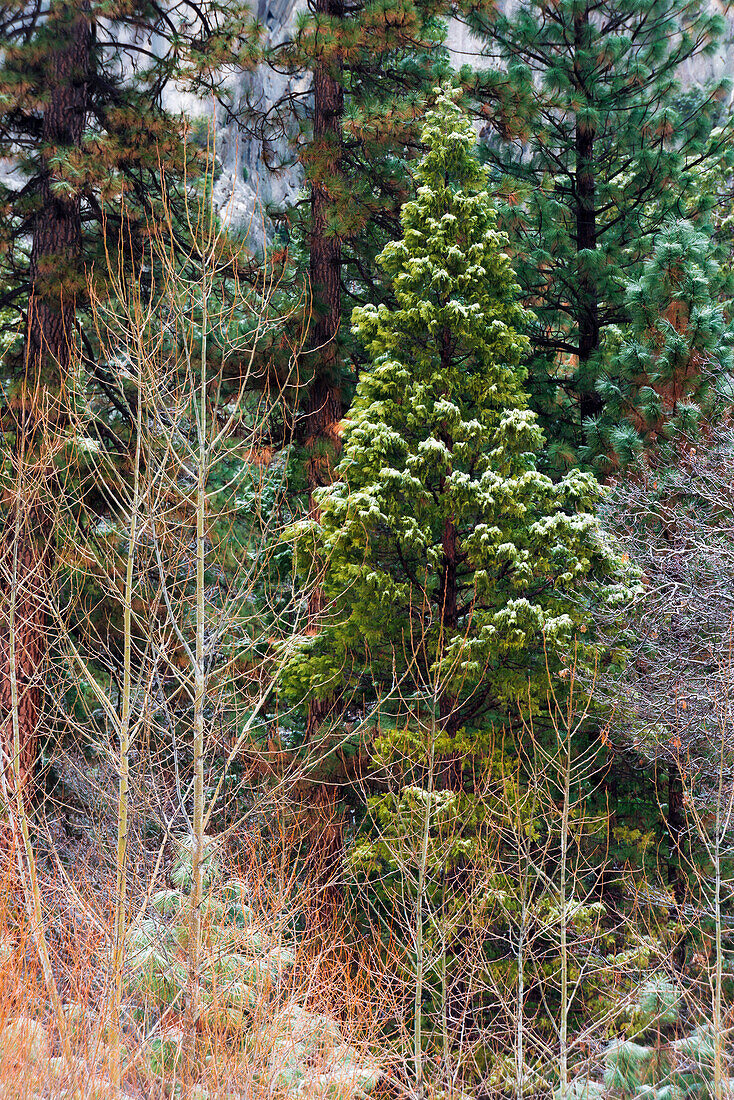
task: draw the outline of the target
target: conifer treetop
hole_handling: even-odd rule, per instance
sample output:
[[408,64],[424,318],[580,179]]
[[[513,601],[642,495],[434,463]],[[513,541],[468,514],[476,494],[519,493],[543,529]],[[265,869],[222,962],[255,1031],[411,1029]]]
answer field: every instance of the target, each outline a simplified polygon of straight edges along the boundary
[[584,439],[593,448],[588,428],[605,409],[597,384],[603,370],[605,333],[630,319],[624,286],[639,278],[653,241],[670,217],[679,220],[683,211],[705,228],[716,204],[716,187],[701,184],[704,177],[729,177],[734,149],[731,113],[726,108],[732,85],[726,73],[700,86],[685,85],[684,66],[717,50],[726,25],[718,6],[690,0],[522,0],[505,5],[468,0],[466,20],[493,62],[484,71],[461,76],[474,81],[484,120],[482,154],[498,184],[499,225],[510,234],[518,280],[538,320],[530,329],[534,353],[529,379],[530,399],[551,441],[545,461],[558,470],[577,464]]
[[[491,384],[498,386],[497,399],[515,407],[524,407],[524,397],[517,387],[517,368],[529,344],[521,332],[530,316],[518,303],[519,290],[506,253],[507,238],[497,229],[495,212],[487,188],[487,174],[474,155],[476,136],[471,123],[457,104],[458,89],[439,89],[435,106],[428,113],[421,139],[427,151],[414,172],[418,184],[416,198],[403,206],[400,218],[404,237],[385,246],[377,261],[392,281],[396,308],[368,306],[353,310],[353,328],[377,363],[385,354],[407,350],[411,364],[430,371],[435,383],[445,389],[449,379],[435,377],[437,349],[441,374],[458,372],[452,380],[470,389],[487,384],[484,372],[495,364],[502,364]],[[416,347],[416,336],[423,331],[429,342]],[[370,386],[370,375],[365,375],[365,388]]]

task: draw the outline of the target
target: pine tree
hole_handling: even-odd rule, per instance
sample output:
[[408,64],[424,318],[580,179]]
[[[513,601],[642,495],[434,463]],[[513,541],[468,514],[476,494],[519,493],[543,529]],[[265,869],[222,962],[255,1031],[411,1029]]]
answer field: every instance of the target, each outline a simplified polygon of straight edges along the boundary
[[605,356],[606,368],[597,385],[604,409],[591,425],[586,454],[605,474],[620,465],[626,465],[656,444],[663,444],[677,432],[693,437],[702,415],[710,415],[717,396],[731,399],[732,342],[734,337],[717,298],[723,280],[709,238],[688,221],[668,224],[655,240],[653,254],[645,265],[640,279],[627,287],[626,300],[631,324],[609,338]]
[[399,208],[406,195],[405,163],[414,153],[426,93],[448,61],[440,45],[446,30],[436,16],[442,6],[434,0],[402,0],[398,3],[368,0],[345,6],[340,0],[316,0],[300,17],[293,39],[268,48],[263,63],[295,74],[312,73],[311,87],[290,89],[262,120],[243,119],[268,146],[272,134],[290,133],[294,140],[289,152],[301,162],[310,201],[289,211],[287,218],[297,263],[299,251],[310,284],[312,312],[308,342],[302,365],[303,400],[296,427],[299,441],[307,444],[307,481],[310,492],[331,478],[340,447],[337,426],[348,404],[354,376],[348,326],[343,323],[354,303],[376,290],[375,255],[396,228]]
[[[354,303],[381,289],[374,258],[397,225],[398,210],[406,194],[406,162],[414,153],[427,90],[446,66],[447,55],[440,45],[446,31],[436,16],[443,6],[435,0],[359,0],[351,5],[338,0],[315,0],[300,17],[294,38],[264,51],[264,64],[299,74],[312,73],[311,87],[293,89],[261,120],[254,109],[254,132],[268,149],[272,119],[276,138],[285,131],[295,137],[289,153],[300,161],[308,193],[308,203],[298,204],[284,218],[296,265],[309,280],[311,313],[306,344],[300,360],[301,399],[295,417],[295,431],[311,519],[318,523],[317,491],[331,482],[341,449],[340,423],[349,403],[360,364],[345,322]],[[341,851],[341,828],[333,813],[333,791],[319,785],[306,792],[318,819],[318,856],[323,868],[337,865]],[[326,695],[311,699],[306,720],[306,737],[313,738],[335,702]],[[311,587],[308,612],[311,631],[317,632],[324,606],[320,584]]]
[[721,1095],[721,1081],[715,1082],[716,1038],[712,1028],[706,1024],[696,1027],[678,1038],[685,1022],[690,1028],[690,1016],[686,1009],[682,992],[665,976],[653,976],[641,986],[629,1011],[629,1037],[612,1039],[604,1053],[603,1083],[584,1076],[571,1081],[566,1093],[556,1090],[556,1100],[603,1100],[607,1097],[618,1097],[627,1100],[643,1094],[653,1100],[692,1100],[699,1097]]
[[[353,372],[344,353],[350,335],[343,321],[357,299],[364,301],[365,286],[374,291],[376,251],[387,241],[386,226],[397,228],[398,211],[406,194],[404,166],[414,147],[426,93],[447,57],[438,47],[444,32],[435,15],[440,4],[410,0],[397,5],[369,2],[347,7],[338,0],[317,0],[312,12],[303,15],[293,42],[273,50],[272,63],[313,72],[309,130],[297,149],[306,177],[310,200],[305,223],[298,208],[291,213],[293,228],[306,239],[313,313],[304,365],[306,398],[297,436],[308,444],[308,492],[331,480],[340,445],[337,426],[348,404]],[[297,114],[300,108],[289,94],[289,107]]]
[[[309,152],[312,165],[319,166],[310,179],[310,214],[308,232],[309,277],[314,314],[309,330],[307,375],[312,373],[307,389],[306,407],[302,434],[307,450],[307,481],[310,514],[316,518],[318,514],[314,494],[319,487],[330,483],[340,447],[338,426],[344,411],[338,340],[342,317],[342,237],[334,216],[334,200],[337,195],[344,201],[343,138],[342,130],[344,109],[343,58],[339,45],[339,28],[344,18],[344,6],[340,0],[316,0],[313,33],[316,52],[313,74],[313,129]],[[314,734],[328,709],[331,701],[321,699],[309,708],[307,733]],[[314,586],[309,603],[309,621],[315,630],[321,610],[322,596],[320,586]],[[322,36],[328,44],[325,49],[317,45]],[[332,846],[340,847],[340,838],[332,838]]]
[[[0,183],[0,303],[3,321],[17,336],[5,353],[2,411],[5,448],[3,495],[16,503],[6,512],[2,541],[2,591],[6,606],[15,597],[13,647],[5,630],[0,645],[0,722],[7,747],[15,679],[23,775],[28,775],[34,762],[44,655],[46,647],[43,599],[51,540],[47,503],[58,492],[45,451],[48,425],[58,416],[54,404],[76,353],[82,354],[97,389],[97,408],[114,403],[123,414],[109,364],[97,361],[92,328],[81,325],[88,272],[105,270],[105,245],[140,277],[145,238],[157,221],[163,171],[168,176],[168,195],[194,161],[180,123],[163,110],[162,95],[169,80],[195,74],[199,61],[190,47],[217,27],[217,3],[174,5],[167,12],[154,3],[48,0],[1,0],[0,11],[3,45],[0,63],[0,158],[9,160],[14,170]],[[35,462],[37,469],[34,487],[17,485],[18,470]],[[159,54],[148,48],[155,38]]]
[[537,708],[547,689],[546,662],[557,673],[585,610],[580,590],[595,572],[611,568],[611,553],[600,543],[593,508],[600,490],[590,475],[575,473],[557,485],[534,468],[542,439],[536,418],[526,407],[519,364],[528,342],[519,332],[527,320],[487,189],[486,175],[474,155],[475,133],[450,92],[442,92],[421,134],[427,150],[415,171],[418,196],[401,210],[403,238],[385,247],[379,261],[390,280],[396,304],[356,308],[354,330],[366,346],[371,366],[361,377],[345,428],[339,480],[317,494],[320,513],[317,535],[328,567],[325,584],[326,614],[319,634],[304,639],[288,674],[291,690],[318,697],[336,690],[371,704],[381,695],[433,699],[445,735],[444,786],[461,784],[462,732],[507,717],[521,698]]
[[273,46],[264,52],[264,63],[297,74],[312,73],[311,87],[289,89],[256,131],[265,140],[288,132],[293,140],[289,152],[300,160],[311,201],[290,212],[290,224],[305,239],[312,281],[319,272],[314,258],[329,242],[339,250],[339,279],[332,279],[326,271],[312,287],[316,329],[335,305],[337,289],[353,301],[375,290],[374,256],[397,229],[399,208],[406,195],[405,162],[415,155],[426,95],[448,66],[448,56],[442,45],[446,30],[439,17],[444,7],[436,0],[363,0],[347,5],[337,0],[315,0],[299,18],[293,39]]
[[731,123],[715,128],[728,82],[722,79],[699,92],[681,91],[681,65],[715,50],[723,29],[722,17],[696,0],[558,0],[524,0],[502,12],[494,5],[471,4],[466,15],[473,30],[485,40],[488,54],[501,61],[502,71],[520,92],[531,94],[533,105],[518,141],[506,141],[505,111],[494,109],[488,99],[496,97],[497,72],[477,75],[474,86],[500,137],[488,137],[485,154],[499,176],[504,198],[500,222],[510,235],[522,290],[537,316],[531,384],[533,398],[563,459],[573,461],[584,421],[599,414],[603,400],[596,387],[599,371],[598,353],[608,327],[627,319],[623,283],[638,277],[654,236],[671,215],[703,217],[714,197],[698,192],[701,166],[731,156]]

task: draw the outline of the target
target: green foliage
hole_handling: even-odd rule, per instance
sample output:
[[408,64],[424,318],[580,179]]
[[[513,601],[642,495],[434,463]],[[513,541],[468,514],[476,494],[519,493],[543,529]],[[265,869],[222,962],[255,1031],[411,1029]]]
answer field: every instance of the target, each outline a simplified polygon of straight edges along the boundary
[[701,417],[710,417],[717,399],[730,401],[734,393],[731,376],[733,332],[718,301],[723,277],[713,255],[711,239],[687,220],[667,224],[655,239],[653,252],[638,280],[627,285],[626,302],[631,324],[609,331],[605,353],[606,368],[596,385],[604,405],[602,413],[587,425],[586,457],[606,473],[617,465],[627,466],[641,454],[677,435],[694,438]]
[[[680,1038],[675,1037],[683,1027],[683,998],[681,989],[664,976],[654,976],[640,986],[629,1014],[628,1037],[612,1039],[606,1048],[603,1068],[604,1086],[585,1076],[571,1082],[571,1093],[581,1096],[588,1087],[590,1096],[620,1097],[624,1100],[644,1096],[654,1100],[704,1100],[714,1096],[714,1070],[716,1037],[708,1024],[695,1027]],[[728,1064],[725,1055],[722,1064]]]
[[[220,1026],[238,1031],[245,1026],[248,1014],[266,996],[282,972],[295,962],[292,949],[279,934],[268,935],[256,924],[253,911],[246,903],[246,886],[235,879],[222,882],[216,842],[210,838],[206,842],[204,861],[205,899],[201,907],[206,930],[204,956],[201,963],[204,1002]],[[143,1011],[181,1005],[188,979],[185,950],[188,942],[189,915],[188,894],[191,884],[192,846],[188,837],[178,842],[178,853],[169,876],[176,889],[159,890],[151,899],[151,907],[157,915],[146,919],[127,934],[127,981],[129,994],[138,1000]]]
[[[486,852],[496,839],[492,807],[522,798],[498,782],[515,743],[500,734],[528,713],[548,719],[548,673],[562,698],[571,665],[593,661],[585,634],[590,603],[622,592],[615,553],[601,537],[593,509],[602,492],[592,475],[576,472],[556,483],[535,468],[543,436],[525,400],[521,362],[528,345],[520,331],[527,321],[482,168],[475,154],[475,133],[451,89],[440,93],[423,129],[424,156],[415,168],[417,195],[402,208],[403,237],[384,248],[379,262],[391,281],[394,304],[355,309],[353,326],[370,355],[345,426],[338,481],[318,493],[319,519],[296,527],[297,555],[305,573],[315,548],[326,564],[320,632],[304,638],[284,674],[285,686],[295,700],[340,692],[345,717],[358,722],[371,754],[372,793],[362,833],[348,860],[352,881],[369,877],[373,897],[402,937],[398,965],[406,980],[419,983],[420,1027],[426,1051],[442,1050],[441,1015],[446,983],[460,982],[467,942],[482,961],[489,985],[508,989],[517,978],[505,953],[517,927],[518,887],[513,872],[487,868]],[[558,987],[558,895],[551,889],[545,901],[526,907],[543,932],[542,973],[550,1003]],[[583,939],[600,920],[594,899],[580,897],[567,911]],[[548,825],[528,812],[522,826],[543,845]],[[554,875],[555,848],[537,877]],[[499,790],[485,790],[490,775]]]
[[679,1016],[681,1005],[681,995],[679,990],[666,978],[648,980],[641,988],[638,1001],[640,1018],[648,1027],[656,1025],[670,1026],[676,1024]]
[[[187,143],[182,121],[162,108],[163,91],[171,79],[192,83],[196,75],[190,49],[196,21],[190,22],[178,12],[166,17],[150,0],[94,0],[81,6],[53,0],[36,8],[18,0],[1,0],[0,16],[5,42],[0,67],[0,157],[12,158],[14,173],[0,181],[0,282],[11,282],[11,322],[26,308],[31,282],[44,299],[58,303],[63,293],[84,303],[88,271],[104,282],[106,237],[110,255],[129,265],[140,259],[141,232],[162,220],[161,167],[164,163],[171,197],[185,170],[192,181],[197,176],[201,159]],[[28,235],[46,214],[49,218],[42,244],[42,271],[31,270]],[[220,8],[216,0],[205,0],[200,9],[205,22],[196,29],[213,34]],[[50,175],[52,193],[71,204],[69,211],[44,211],[44,187]],[[135,47],[134,35],[148,34],[166,45],[157,52]],[[84,216],[74,226],[73,204],[83,204]],[[74,92],[83,79],[85,94],[81,100]],[[44,130],[43,118],[57,115]],[[82,247],[73,238],[78,231]]]
[[302,524],[299,530],[307,559],[315,537],[328,567],[324,587],[327,608],[322,631],[303,641],[285,676],[291,694],[324,696],[338,686],[372,702],[381,697],[375,720],[408,709],[425,723],[432,711],[450,716],[441,727],[456,750],[465,752],[480,721],[502,722],[521,701],[537,710],[546,699],[548,666],[553,676],[567,663],[576,643],[583,654],[587,592],[615,570],[613,550],[601,539],[593,510],[601,491],[591,476],[576,472],[556,484],[536,470],[534,461],[543,439],[535,417],[526,407],[519,363],[528,345],[520,330],[528,317],[517,303],[518,292],[481,167],[474,153],[475,133],[449,93],[444,93],[428,116],[422,137],[427,150],[416,169],[417,195],[402,210],[403,239],[385,247],[379,261],[392,282],[395,305],[355,309],[353,326],[370,353],[371,367],[362,374],[345,429],[339,481],[319,493],[320,525]]
[[[530,377],[531,395],[551,442],[551,460],[558,465],[576,462],[585,418],[598,414],[603,406],[595,384],[604,367],[598,357],[606,329],[626,318],[625,287],[639,278],[654,238],[670,218],[678,219],[682,208],[705,229],[710,209],[718,200],[717,166],[732,164],[732,127],[724,105],[729,86],[726,78],[690,91],[682,91],[682,64],[715,51],[725,27],[721,14],[695,0],[562,0],[523,0],[506,8],[470,2],[466,5],[470,24],[502,64],[466,78],[473,86],[492,128],[483,150],[496,175],[501,200],[500,223],[510,236],[519,281],[538,318],[532,329],[533,365]],[[703,186],[707,169],[717,177]]]
[[[207,838],[205,849],[205,898],[201,909],[204,932],[199,976],[203,1006],[201,1024],[204,1032],[227,1035],[231,1043],[239,1044],[252,1064],[259,1058],[261,1083],[287,1097],[300,1097],[308,1086],[315,1087],[323,1097],[338,1100],[365,1098],[377,1085],[383,1073],[378,1064],[344,1041],[339,1024],[331,1016],[313,1012],[280,996],[283,979],[295,962],[295,944],[255,912],[247,902],[248,885],[236,879],[224,879],[215,839]],[[192,873],[192,846],[188,837],[182,839],[169,877],[178,888],[160,890],[150,899],[154,915],[129,931],[126,946],[126,985],[129,1008],[148,1019],[169,1009],[181,1013],[189,976],[185,962],[190,913],[188,892]],[[167,1082],[179,1075],[183,1053],[183,1032],[176,1026],[153,1031],[145,1047],[147,1070]]]

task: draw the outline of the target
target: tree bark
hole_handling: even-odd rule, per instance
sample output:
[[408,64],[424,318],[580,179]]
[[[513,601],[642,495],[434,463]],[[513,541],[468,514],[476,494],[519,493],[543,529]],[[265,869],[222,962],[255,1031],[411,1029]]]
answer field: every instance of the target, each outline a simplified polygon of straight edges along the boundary
[[[333,199],[330,193],[330,181],[338,177],[342,168],[342,124],[344,96],[340,79],[340,63],[333,58],[320,57],[315,67],[313,83],[314,102],[312,160],[315,165],[311,182],[311,220],[309,269],[314,313],[309,332],[309,358],[314,373],[309,388],[305,424],[306,447],[308,452],[307,477],[310,515],[318,522],[319,511],[314,498],[315,490],[331,482],[340,447],[339,425],[343,415],[343,408],[339,375],[338,335],[341,319],[341,282],[342,246],[340,238],[329,226],[329,217]],[[329,699],[310,702],[307,734],[315,733],[331,706]],[[309,602],[308,627],[310,632],[316,633],[323,606],[321,586],[317,584]],[[341,0],[316,0],[315,14],[336,17],[344,15]]]
[[[442,540],[442,549],[443,561],[440,591],[440,609],[442,641],[450,640],[456,632],[458,625],[457,554],[457,533],[454,521],[449,517],[445,519]],[[462,763],[461,754],[453,753],[439,761],[437,772],[437,786],[443,789],[460,790],[462,782]],[[450,735],[455,734],[458,720],[455,695],[450,691],[443,690],[443,685],[439,686],[439,716],[442,728]]]
[[[338,336],[342,311],[341,294],[342,241],[330,224],[334,201],[331,181],[338,181],[342,168],[342,121],[344,106],[340,59],[330,56],[319,56],[313,75],[313,139],[309,157],[311,161],[311,213],[309,267],[313,310],[308,340],[309,384],[304,429],[307,452],[308,513],[316,523],[320,517],[314,491],[332,482],[341,446],[339,426],[344,412],[340,385]],[[316,893],[313,916],[316,925],[328,925],[333,919],[340,894],[339,873],[343,855],[343,819],[333,787],[322,783],[308,783],[306,792],[308,828],[308,863],[313,875]],[[306,741],[312,740],[334,705],[333,697],[309,700]],[[318,582],[309,598],[307,631],[316,635],[323,612],[323,589]],[[315,16],[343,17],[343,4],[338,0],[315,0]]]
[[[685,886],[682,873],[682,834],[684,822],[683,797],[683,789],[677,762],[671,761],[668,764],[668,802],[667,825],[668,839],[667,882],[674,899],[671,915],[675,920],[680,920],[685,896]],[[685,962],[686,950],[686,936],[684,935],[675,945],[672,953],[673,961],[677,969],[681,970]]]
[[[307,474],[309,515],[315,523],[319,523],[320,513],[314,494],[319,487],[330,484],[333,479],[333,471],[340,450],[339,426],[343,413],[340,389],[325,377],[316,377],[309,393],[309,415],[312,431],[306,442],[308,453]],[[328,697],[324,699],[312,699],[309,704],[307,724],[307,739],[315,734],[333,706],[333,699]],[[315,635],[318,631],[323,608],[323,590],[320,582],[314,586],[309,598],[307,616],[307,632]]]
[[38,189],[38,209],[34,220],[30,268],[31,286],[26,344],[26,379],[29,386],[59,382],[69,364],[75,329],[77,281],[81,275],[79,264],[81,245],[81,197],[78,189],[68,187],[59,167],[52,164],[52,157],[80,148],[87,117],[87,94],[91,41],[91,30],[87,5],[61,4],[55,4],[48,16],[58,46],[48,60],[48,97],[42,120],[42,164]]
[[[578,330],[578,354],[579,406],[582,419],[599,414],[602,407],[601,399],[594,387],[594,381],[589,374],[589,361],[599,347],[600,339],[598,290],[593,264],[588,253],[595,252],[597,245],[594,145],[596,134],[586,118],[577,116],[575,126],[576,178],[576,244],[578,260],[579,291],[577,320]],[[589,12],[587,7],[574,18],[575,78],[579,92],[588,100],[589,92],[580,55],[588,44]]]
[[[56,45],[47,62],[47,93],[41,127],[41,166],[37,184],[37,210],[33,222],[30,263],[30,288],[22,383],[15,410],[16,454],[20,472],[19,497],[8,510],[0,552],[3,564],[0,587],[3,609],[10,607],[11,585],[15,586],[15,669],[11,670],[11,652],[7,632],[0,642],[0,729],[6,763],[13,747],[12,674],[14,670],[17,687],[21,783],[30,786],[36,756],[41,695],[41,675],[46,649],[44,599],[50,552],[50,529],[44,515],[44,463],[43,448],[46,416],[53,419],[57,412],[45,400],[57,393],[70,364],[75,332],[77,283],[81,276],[81,198],[78,189],[69,186],[57,159],[80,147],[87,117],[87,87],[91,48],[91,29],[87,4],[54,3],[48,15],[50,39]],[[29,479],[22,477],[25,465],[34,467]]]

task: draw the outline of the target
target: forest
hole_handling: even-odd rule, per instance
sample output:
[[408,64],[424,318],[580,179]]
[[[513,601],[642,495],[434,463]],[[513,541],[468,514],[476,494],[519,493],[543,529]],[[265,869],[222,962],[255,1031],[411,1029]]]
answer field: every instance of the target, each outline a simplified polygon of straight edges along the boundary
[[734,1092],[734,83],[733,12],[715,0],[240,0],[0,0],[0,1100],[727,1100]]

